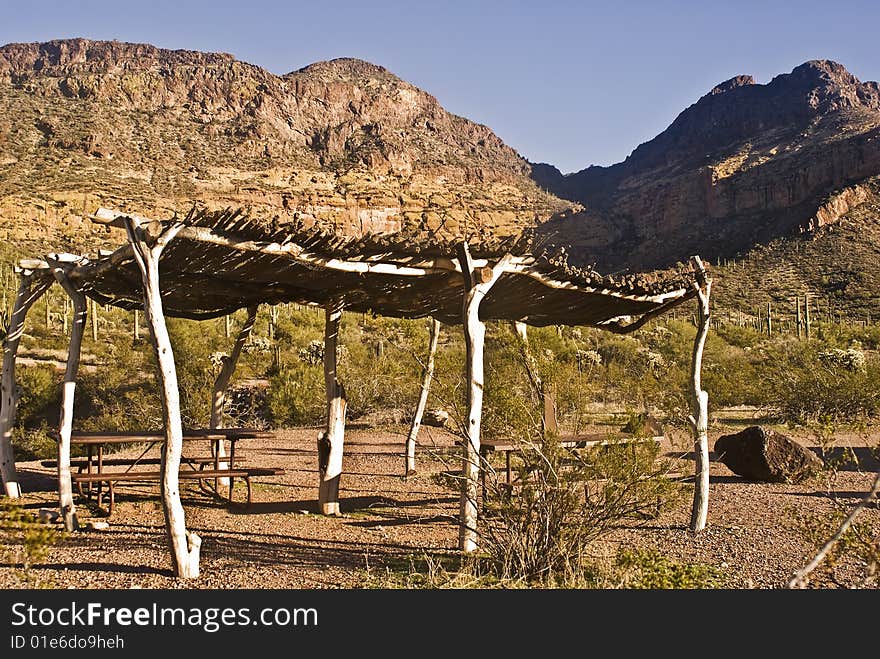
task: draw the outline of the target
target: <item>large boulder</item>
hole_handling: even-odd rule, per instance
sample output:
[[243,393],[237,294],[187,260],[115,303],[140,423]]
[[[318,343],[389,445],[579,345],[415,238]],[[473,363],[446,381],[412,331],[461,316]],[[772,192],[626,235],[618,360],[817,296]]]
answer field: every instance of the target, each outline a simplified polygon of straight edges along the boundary
[[790,483],[803,481],[821,468],[823,463],[819,457],[787,436],[759,426],[752,426],[738,433],[721,436],[715,443],[714,451],[718,459],[737,475],[750,480],[766,482],[785,482]]

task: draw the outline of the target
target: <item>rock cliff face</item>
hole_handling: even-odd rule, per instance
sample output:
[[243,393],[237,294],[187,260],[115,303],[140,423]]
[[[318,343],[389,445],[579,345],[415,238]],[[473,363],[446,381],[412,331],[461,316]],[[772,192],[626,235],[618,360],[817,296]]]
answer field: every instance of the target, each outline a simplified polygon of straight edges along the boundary
[[81,218],[102,204],[144,214],[165,215],[187,209],[195,199],[210,207],[245,205],[257,214],[331,227],[346,233],[398,230],[405,225],[449,235],[511,233],[542,220],[566,205],[531,182],[529,164],[487,128],[446,112],[434,97],[377,66],[351,58],[320,62],[279,77],[226,54],[163,50],[149,45],[76,39],[32,44],[10,44],[0,48],[0,237],[23,245],[66,247],[87,241],[92,227]]
[[828,61],[810,61],[762,86],[749,76],[738,76],[717,86],[685,111],[660,135],[637,148],[624,162],[608,167],[591,167],[566,177],[548,165],[533,166],[533,178],[548,191],[583,204],[587,210],[559,217],[544,226],[579,259],[613,269],[662,266],[696,253],[709,258],[731,256],[776,238],[814,231],[872,198],[861,182],[880,173],[880,88],[876,82],[862,83],[839,64]]

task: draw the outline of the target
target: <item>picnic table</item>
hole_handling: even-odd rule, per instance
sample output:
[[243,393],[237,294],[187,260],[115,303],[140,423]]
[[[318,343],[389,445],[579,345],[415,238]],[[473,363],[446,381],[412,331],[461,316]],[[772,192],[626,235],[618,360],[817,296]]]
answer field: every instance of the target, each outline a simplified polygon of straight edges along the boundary
[[[573,451],[600,446],[606,446],[644,442],[654,442],[658,444],[664,439],[664,435],[644,436],[637,436],[631,433],[621,432],[610,433],[606,432],[600,432],[566,436],[561,437],[557,440],[560,447]],[[500,453],[504,455],[505,463],[505,486],[509,489],[513,486],[511,457],[513,453],[523,450],[527,445],[507,439],[487,439],[482,441],[480,451],[483,458],[487,460],[490,453]],[[486,470],[482,469],[482,487],[484,498],[486,490]]]
[[[133,469],[139,465],[158,464],[159,459],[146,457],[151,449],[165,440],[165,433],[161,431],[112,431],[98,432],[76,431],[71,434],[71,445],[86,446],[86,460],[80,464],[80,472],[71,476],[72,481],[78,485],[81,495],[83,485],[87,485],[90,497],[93,483],[97,488],[97,504],[102,505],[102,484],[107,483],[110,496],[109,514],[112,514],[115,498],[114,483],[120,481],[161,481],[161,471],[137,471]],[[215,492],[220,478],[229,478],[228,498],[232,502],[234,478],[242,478],[247,484],[248,504],[252,502],[250,477],[284,473],[280,468],[242,468],[236,455],[236,447],[239,440],[275,437],[271,432],[250,428],[226,428],[222,429],[184,429],[183,440],[187,445],[197,441],[209,441],[211,449],[211,456],[195,456],[184,453],[181,460],[181,467],[190,466],[179,471],[179,477],[184,479],[215,480]],[[117,459],[105,460],[105,446],[146,442],[144,450],[135,459]],[[229,456],[221,456],[219,449],[222,441],[229,441]],[[126,466],[124,470],[106,470],[106,466]],[[213,467],[209,470],[205,468],[209,465]]]

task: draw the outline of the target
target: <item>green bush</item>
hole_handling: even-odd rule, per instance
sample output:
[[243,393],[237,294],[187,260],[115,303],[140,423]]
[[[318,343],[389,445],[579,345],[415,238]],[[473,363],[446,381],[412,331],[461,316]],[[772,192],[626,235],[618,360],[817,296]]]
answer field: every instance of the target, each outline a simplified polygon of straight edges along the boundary
[[815,423],[824,424],[857,423],[876,416],[880,410],[880,392],[875,384],[880,380],[880,366],[876,360],[870,360],[862,371],[841,367],[829,366],[816,359],[801,363],[791,362],[784,364],[771,382],[772,402],[783,420],[791,424],[804,425]]
[[45,423],[49,420],[56,423],[59,414],[61,378],[54,368],[50,366],[31,366],[17,368],[16,375],[19,396],[17,416],[18,424],[30,428]]
[[325,385],[322,367],[299,363],[292,363],[270,378],[270,383],[267,393],[267,407],[271,420],[276,427],[296,425],[312,425],[321,423],[325,417],[326,411]]
[[624,549],[618,553],[615,565],[619,587],[633,589],[707,589],[724,587],[725,581],[723,571],[705,564],[680,563],[651,550]]
[[27,578],[31,567],[45,558],[52,545],[56,543],[61,536],[59,531],[43,523],[32,513],[24,509],[21,504],[6,497],[0,497],[0,556],[7,561],[22,566]]
[[163,424],[161,402],[155,376],[155,369],[151,350],[145,341],[134,345],[130,339],[126,338],[113,343],[95,346],[99,364],[95,372],[81,369],[77,389],[75,425],[80,429],[95,431],[154,430],[161,429]]
[[592,569],[589,546],[627,520],[644,520],[659,514],[661,507],[676,500],[680,491],[678,486],[666,477],[669,465],[657,459],[659,448],[653,443],[600,447],[574,455],[560,447],[559,442],[551,438],[538,445],[524,443],[518,454],[518,487],[512,493],[506,484],[491,478],[484,508],[482,547],[488,555],[486,568],[499,579],[523,580],[530,583],[554,586],[578,585],[583,582],[585,573]]

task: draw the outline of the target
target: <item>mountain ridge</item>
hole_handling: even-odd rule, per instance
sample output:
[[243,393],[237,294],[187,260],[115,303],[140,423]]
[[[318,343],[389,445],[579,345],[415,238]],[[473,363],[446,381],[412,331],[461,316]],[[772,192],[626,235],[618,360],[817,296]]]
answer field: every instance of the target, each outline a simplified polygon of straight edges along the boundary
[[159,217],[184,210],[196,200],[210,207],[245,206],[257,215],[315,225],[354,235],[411,228],[453,236],[517,233],[569,205],[542,190],[529,178],[530,165],[487,127],[446,112],[435,97],[393,75],[386,68],[349,57],[314,63],[279,76],[227,54],[163,49],[146,44],[71,39],[0,47],[0,217],[7,218],[6,238],[22,239],[34,222],[49,224],[49,246],[66,247],[90,239],[84,216],[100,204]]
[[623,162],[607,167],[593,166],[565,176],[546,164],[533,165],[533,178],[546,189],[563,198],[585,205],[584,211],[541,226],[550,234],[566,235],[576,257],[610,269],[661,267],[682,253],[700,253],[709,258],[730,257],[761,243],[815,229],[817,215],[827,223],[832,217],[821,209],[831,195],[853,200],[860,196],[846,191],[880,173],[880,86],[875,82],[862,83],[837,62],[814,59],[761,85],[750,76],[740,75],[719,84],[685,110],[660,135],[637,147]]

